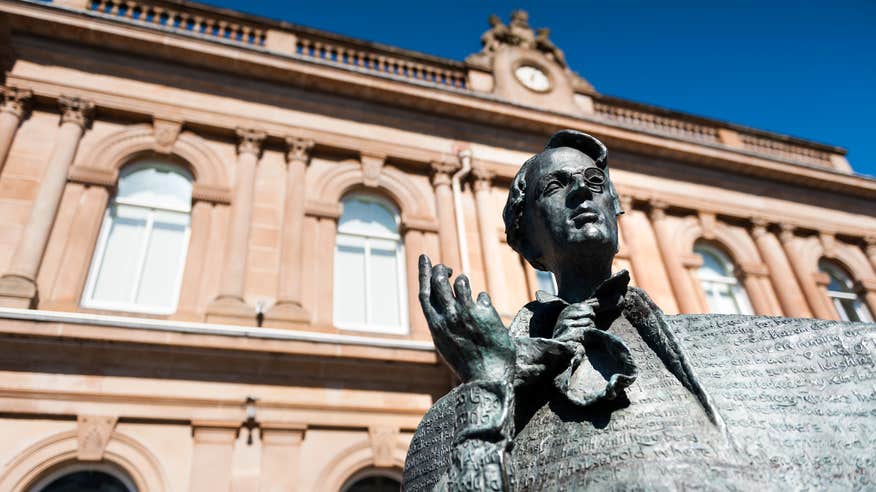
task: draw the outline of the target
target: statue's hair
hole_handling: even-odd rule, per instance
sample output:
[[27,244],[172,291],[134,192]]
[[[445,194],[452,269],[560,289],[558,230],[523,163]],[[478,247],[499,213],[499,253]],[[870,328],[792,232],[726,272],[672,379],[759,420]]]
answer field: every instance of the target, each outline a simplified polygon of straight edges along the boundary
[[[527,186],[526,175],[533,162],[537,161],[542,153],[530,157],[521,167],[512,181],[507,201],[503,211],[503,218],[505,225],[507,243],[537,268],[544,269],[534,258],[530,258],[527,253],[522,234],[522,224],[525,205],[525,195]],[[556,148],[567,147],[580,151],[592,159],[597,166],[604,171],[608,180],[608,192],[613,197],[615,214],[623,214],[617,193],[609,177],[608,160],[608,151],[605,145],[595,137],[576,130],[561,130],[550,138],[545,146],[544,151]]]

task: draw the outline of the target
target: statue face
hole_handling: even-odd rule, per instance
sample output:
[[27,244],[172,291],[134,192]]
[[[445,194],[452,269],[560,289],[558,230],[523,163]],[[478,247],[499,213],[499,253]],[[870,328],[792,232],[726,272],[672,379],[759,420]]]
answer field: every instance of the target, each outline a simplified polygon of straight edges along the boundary
[[613,198],[609,192],[609,183],[607,175],[597,167],[592,159],[580,151],[567,147],[561,147],[542,152],[532,164],[526,175],[527,188],[523,223],[527,240],[534,252],[540,253],[543,266],[554,272],[561,262],[592,261],[611,261],[618,248],[618,232]]

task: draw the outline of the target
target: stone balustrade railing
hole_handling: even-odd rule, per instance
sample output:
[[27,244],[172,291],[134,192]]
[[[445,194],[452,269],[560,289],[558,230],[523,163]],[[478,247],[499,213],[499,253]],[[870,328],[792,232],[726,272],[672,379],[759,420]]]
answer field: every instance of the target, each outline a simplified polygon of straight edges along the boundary
[[718,128],[660,115],[636,109],[620,106],[599,101],[594,101],[594,112],[604,120],[632,128],[650,131],[654,132],[702,142],[719,143]]
[[255,46],[263,46],[265,42],[266,28],[241,22],[231,17],[207,14],[196,11],[180,9],[181,5],[173,3],[147,2],[128,0],[89,0],[87,7],[89,10],[157,26],[190,32]]
[[427,82],[459,89],[466,89],[467,72],[463,70],[452,66],[442,66],[436,63],[430,63],[394,55],[390,53],[372,49],[366,51],[360,46],[299,34],[295,42],[295,53],[307,57],[342,66],[354,68],[374,73],[391,75],[411,80]]
[[745,149],[760,154],[766,154],[786,160],[821,166],[832,166],[831,154],[827,152],[812,148],[800,145],[796,145],[777,140],[740,133],[740,139]]
[[[467,67],[464,63],[358,40],[316,30],[186,3],[178,0],[51,0],[67,7],[84,8],[93,12],[163,29],[178,30],[245,46],[254,47],[375,75],[389,76],[406,81],[432,84],[441,87],[470,91]],[[751,132],[715,121],[683,115],[607,96],[597,96],[593,102],[593,113],[605,123],[700,143],[723,145],[760,155],[798,163],[835,168],[832,158],[838,153],[815,144],[797,143],[784,138],[771,138],[767,133]]]

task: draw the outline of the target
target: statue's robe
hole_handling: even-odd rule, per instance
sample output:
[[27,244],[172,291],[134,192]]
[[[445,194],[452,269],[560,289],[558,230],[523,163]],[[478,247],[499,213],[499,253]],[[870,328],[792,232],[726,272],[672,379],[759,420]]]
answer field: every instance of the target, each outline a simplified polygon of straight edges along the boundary
[[[503,478],[468,483],[473,489],[506,486],[513,490],[775,490],[784,489],[851,490],[876,489],[876,324],[729,315],[664,316],[643,291],[623,285],[625,291],[616,308],[597,312],[597,327],[621,339],[636,368],[635,381],[612,394],[582,404],[575,392],[593,390],[610,379],[614,365],[590,353],[563,382],[562,367],[538,366],[538,349],[518,350],[529,354],[518,358],[518,379],[514,385],[512,442],[508,445]],[[468,389],[462,384],[432,406],[414,435],[405,468],[404,490],[466,489],[465,482],[448,487],[448,478],[462,465],[478,470],[469,455],[451,460],[460,430],[456,408],[459,394]],[[541,292],[538,299],[522,308],[509,329],[520,347],[544,346],[565,303]]]

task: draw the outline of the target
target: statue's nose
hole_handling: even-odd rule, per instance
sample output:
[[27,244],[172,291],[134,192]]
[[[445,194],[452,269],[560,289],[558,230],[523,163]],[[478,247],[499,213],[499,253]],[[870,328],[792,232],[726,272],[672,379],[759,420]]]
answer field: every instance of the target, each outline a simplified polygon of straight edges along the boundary
[[583,174],[584,173],[575,173],[571,176],[570,189],[567,197],[577,202],[583,201],[591,197],[591,193],[588,184]]

